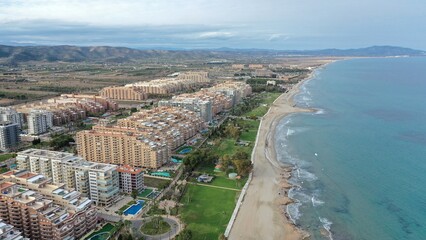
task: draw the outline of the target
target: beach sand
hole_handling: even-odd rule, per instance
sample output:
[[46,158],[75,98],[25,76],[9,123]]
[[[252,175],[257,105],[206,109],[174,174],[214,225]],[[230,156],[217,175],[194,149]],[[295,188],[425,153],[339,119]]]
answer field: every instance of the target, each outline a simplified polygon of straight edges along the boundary
[[290,179],[292,166],[283,166],[276,160],[275,143],[274,139],[275,129],[280,120],[289,114],[297,112],[307,112],[312,110],[307,109],[297,108],[293,101],[293,96],[299,91],[299,87],[311,76],[297,84],[288,91],[279,96],[270,108],[267,114],[263,117],[258,134],[257,144],[253,151],[253,178],[249,185],[245,197],[229,235],[229,240],[242,239],[254,239],[258,240],[273,239],[284,239],[288,240],[299,239],[305,239],[309,237],[307,233],[299,229],[287,218],[285,210],[287,204],[293,201],[287,197],[288,190],[292,187],[287,181],[289,177]]

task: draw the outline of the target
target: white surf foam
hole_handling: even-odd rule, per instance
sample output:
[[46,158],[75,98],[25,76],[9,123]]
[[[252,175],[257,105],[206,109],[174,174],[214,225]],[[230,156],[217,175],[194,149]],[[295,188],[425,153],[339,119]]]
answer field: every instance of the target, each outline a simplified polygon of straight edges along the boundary
[[297,202],[298,203],[288,204],[286,210],[290,220],[291,221],[296,225],[296,221],[300,218],[302,214],[300,213],[299,208],[302,204]]
[[311,200],[313,208],[314,207],[316,207],[324,204],[324,201],[319,200],[316,196],[312,196]]
[[328,236],[330,240],[333,240],[332,231],[331,233],[331,228],[332,222],[326,218],[323,218],[319,217],[320,222],[323,224],[323,228],[328,232]]
[[316,110],[315,113],[317,115],[321,115],[326,113],[324,109],[318,108],[314,109]]
[[298,168],[296,169],[297,177],[301,180],[314,181],[318,179],[315,175],[316,174],[311,173],[306,170],[305,170],[302,168]]
[[289,128],[287,130],[287,134],[286,135],[287,137],[293,135],[296,131]]

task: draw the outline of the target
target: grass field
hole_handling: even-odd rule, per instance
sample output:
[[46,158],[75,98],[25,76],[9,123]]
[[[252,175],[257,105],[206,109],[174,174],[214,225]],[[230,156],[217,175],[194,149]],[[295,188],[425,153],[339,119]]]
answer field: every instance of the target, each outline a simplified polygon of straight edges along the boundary
[[170,182],[170,180],[167,180],[155,178],[149,177],[146,175],[145,174],[144,183],[145,185],[149,187],[161,189],[165,186],[167,186]]
[[[202,164],[198,165],[195,171],[197,172],[204,173],[215,176],[212,182],[206,184],[210,185],[224,187],[238,189],[242,189],[242,188],[247,180],[247,178],[243,178],[239,180],[235,180],[229,179],[225,172],[215,172],[214,169],[215,166],[212,164]],[[193,180],[195,183],[195,179],[190,179]]]
[[217,240],[220,234],[224,233],[226,227],[232,214],[234,208],[240,192],[229,190],[219,189],[203,186],[189,185],[185,195],[181,198],[181,203],[184,204],[180,211],[183,221],[187,224],[187,228],[192,231],[192,239],[196,239]]
[[147,189],[145,189],[141,192],[139,193],[138,197],[146,198],[153,190],[154,189],[145,188]]
[[0,162],[2,162],[11,158],[15,157],[17,155],[13,153],[8,153],[10,154],[4,154],[0,155]]
[[238,120],[238,123],[245,126],[246,128],[246,130],[242,131],[240,138],[241,140],[245,141],[249,141],[253,143],[255,142],[257,133],[260,123],[260,121],[258,120]]
[[171,227],[170,225],[161,218],[160,219],[158,223],[156,223],[154,219],[142,225],[141,229],[140,229],[142,233],[149,235],[158,235],[166,233],[170,231]]
[[275,100],[279,95],[280,97],[281,93],[261,93],[259,97],[261,99],[260,101],[260,105],[249,112],[245,113],[244,116],[250,116],[261,117],[266,114],[270,106]]

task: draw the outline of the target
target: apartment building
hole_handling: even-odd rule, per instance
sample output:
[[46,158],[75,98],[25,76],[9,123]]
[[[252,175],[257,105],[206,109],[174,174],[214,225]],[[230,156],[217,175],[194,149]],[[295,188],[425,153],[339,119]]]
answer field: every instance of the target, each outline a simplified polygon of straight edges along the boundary
[[115,164],[120,165],[129,165],[135,167],[147,168],[154,169],[158,168],[170,160],[171,150],[179,147],[205,127],[205,122],[195,113],[185,109],[169,107],[158,107],[153,109],[140,111],[127,118],[118,120],[116,125],[112,126],[95,126],[90,130],[82,131],[78,132],[76,137],[78,154],[89,161]]
[[233,104],[233,106],[241,102],[242,99],[252,94],[252,90],[250,85],[243,82],[233,81],[226,81],[228,82],[221,83],[207,89],[208,91],[213,92],[219,92],[224,94],[232,98]]
[[18,124],[20,129],[22,129],[24,122],[24,120],[22,114],[17,112],[14,108],[10,107],[0,107],[0,121],[7,122],[5,121],[9,121],[13,123],[17,123]]
[[107,163],[119,165],[127,164],[135,167],[152,168],[157,168],[166,163],[169,158],[169,149],[166,142],[161,139],[139,133],[136,129],[124,128],[116,126],[109,126],[111,127],[94,128],[91,130],[81,131],[77,133],[76,137],[78,154],[89,161],[103,163]]
[[109,206],[116,200],[119,190],[119,178],[116,165],[88,162],[82,158],[69,153],[36,149],[29,149],[17,153],[17,168],[20,170],[27,170],[31,172],[36,172],[52,179],[52,182],[56,184],[62,184],[69,189],[75,189],[87,197],[91,199],[99,206]]
[[41,175],[28,172],[29,171],[12,171],[1,175],[0,188],[0,218],[7,223],[12,225],[23,234],[24,237],[34,240],[63,240],[80,239],[86,234],[96,228],[97,218],[97,213],[92,201],[90,199],[83,197],[76,191],[69,191],[58,185],[51,184],[50,180]]
[[140,168],[131,167],[130,165],[125,165],[118,167],[117,172],[118,170],[120,181],[120,190],[125,193],[131,194],[134,190],[135,191],[141,192],[144,188],[144,174],[142,169]]
[[162,106],[175,107],[184,108],[186,109],[194,112],[206,122],[211,122],[212,120],[212,102],[207,100],[207,101],[201,99],[195,96],[193,96],[181,97],[180,95],[174,97],[170,100],[162,100],[158,102],[158,106]]
[[112,86],[110,87],[106,87],[102,89],[99,93],[101,96],[106,97],[111,99],[120,100],[139,101],[147,99],[148,97],[147,93],[140,89],[136,87],[129,86]]
[[31,240],[28,238],[26,238],[22,236],[22,233],[13,226],[4,222],[1,218],[0,221],[0,239],[3,240]]
[[205,126],[204,120],[198,116],[195,112],[185,109],[173,107],[158,107],[148,110],[142,110],[133,114],[133,115],[127,118],[118,120],[117,125],[121,127],[134,128],[138,129],[142,133],[150,135],[148,136],[153,136],[157,139],[164,139],[166,140],[170,150],[174,150],[186,142],[184,141],[191,138],[201,131]]
[[30,111],[27,118],[28,128],[28,133],[32,135],[37,135],[45,133],[53,126],[53,116],[52,112],[45,110],[37,109],[35,109]]
[[119,190],[119,175],[117,171],[117,166],[109,164],[97,163],[83,161],[78,164],[75,168],[76,190],[88,196],[99,206],[110,206],[116,202],[118,196]]
[[12,150],[17,147],[20,141],[20,139],[19,132],[20,132],[18,123],[13,123],[9,121],[4,122],[0,120],[0,151],[5,152]]
[[18,111],[24,114],[30,115],[33,109],[37,109],[47,111],[51,113],[52,117],[52,126],[58,126],[84,119],[90,114],[101,114],[109,110],[115,110],[118,108],[116,103],[107,98],[100,96],[88,95],[68,94],[64,94],[59,97],[51,98],[40,102],[36,102],[22,105],[19,106]]
[[203,86],[210,83],[207,72],[197,72],[187,72],[179,73],[177,77],[171,78],[161,78],[143,82],[139,82],[125,85],[125,87],[135,87],[139,89],[148,94],[168,94],[186,90],[191,89],[198,87]]

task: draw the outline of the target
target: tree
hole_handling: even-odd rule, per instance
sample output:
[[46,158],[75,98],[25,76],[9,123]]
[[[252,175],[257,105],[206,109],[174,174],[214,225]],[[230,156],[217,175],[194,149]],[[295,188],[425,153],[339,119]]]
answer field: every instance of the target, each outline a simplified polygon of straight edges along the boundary
[[131,193],[132,198],[135,200],[136,200],[139,194],[139,191],[135,189],[135,191],[134,189]]
[[232,159],[235,160],[248,160],[249,158],[249,154],[246,152],[240,149],[233,155],[232,154]]
[[32,141],[32,145],[36,145],[41,143],[41,139],[40,138],[36,138]]
[[177,237],[176,239],[179,240],[191,240],[192,238],[192,231],[187,229],[184,229]]
[[247,160],[233,160],[233,163],[236,168],[238,174],[242,176],[247,176],[250,172],[252,168],[252,166],[251,161]]
[[232,160],[230,156],[226,154],[226,155],[223,156],[220,160],[221,169],[222,171],[226,171],[231,164],[232,164]]

